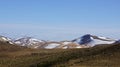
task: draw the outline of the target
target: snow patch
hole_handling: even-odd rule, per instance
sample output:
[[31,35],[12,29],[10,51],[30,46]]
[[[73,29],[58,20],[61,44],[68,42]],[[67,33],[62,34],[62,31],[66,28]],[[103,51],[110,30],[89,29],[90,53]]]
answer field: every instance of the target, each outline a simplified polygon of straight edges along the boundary
[[36,46],[33,48],[38,48],[40,46]]
[[68,47],[69,46],[65,46],[61,49],[67,49]]
[[63,42],[64,45],[70,44],[72,42]]
[[95,46],[97,43],[98,45],[101,44],[111,44],[115,42],[116,41],[103,41],[95,39],[94,38],[94,42]]
[[61,44],[53,43],[51,44],[47,44],[49,45],[44,48],[48,49],[52,49],[60,45]]
[[77,46],[76,48],[83,48],[81,46]]
[[8,39],[4,37],[2,37],[3,40],[8,41]]
[[99,36],[98,38],[103,39],[107,39],[109,38]]
[[17,44],[21,44],[21,42],[19,41],[14,42]]

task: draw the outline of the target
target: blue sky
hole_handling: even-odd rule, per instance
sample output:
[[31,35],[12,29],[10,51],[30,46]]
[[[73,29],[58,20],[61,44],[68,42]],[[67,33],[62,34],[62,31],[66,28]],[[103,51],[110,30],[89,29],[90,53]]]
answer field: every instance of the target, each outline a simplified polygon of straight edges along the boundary
[[92,34],[101,36],[105,36],[119,39],[120,37],[120,0],[0,0],[0,34],[3,35],[13,38],[15,38],[23,36],[30,36],[41,39],[50,40],[64,40],[68,39],[70,40],[74,38],[79,37],[85,34]]

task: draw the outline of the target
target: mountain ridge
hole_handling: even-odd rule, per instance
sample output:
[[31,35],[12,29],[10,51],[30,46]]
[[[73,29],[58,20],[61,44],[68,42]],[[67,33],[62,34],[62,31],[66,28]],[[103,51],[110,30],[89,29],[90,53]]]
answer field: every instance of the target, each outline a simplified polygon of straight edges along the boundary
[[89,34],[86,34],[78,38],[71,40],[56,41],[50,41],[42,40],[31,37],[22,37],[18,39],[14,39],[14,40],[10,38],[4,36],[0,36],[0,41],[7,42],[9,42],[11,44],[15,44],[21,46],[25,46],[29,48],[31,48],[38,49],[36,48],[43,49],[62,49],[77,48],[87,48],[102,44],[112,44],[118,42],[116,43],[120,42],[114,39],[109,38],[101,36],[97,36]]

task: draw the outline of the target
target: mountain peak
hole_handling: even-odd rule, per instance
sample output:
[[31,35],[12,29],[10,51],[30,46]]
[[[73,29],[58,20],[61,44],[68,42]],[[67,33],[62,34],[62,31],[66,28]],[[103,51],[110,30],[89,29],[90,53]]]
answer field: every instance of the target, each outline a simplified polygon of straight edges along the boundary
[[120,44],[120,39],[116,41],[115,44]]
[[96,46],[94,45],[105,44],[111,44],[115,42],[116,40],[110,38],[99,36],[92,35],[90,34],[85,34],[87,35],[83,35],[82,37],[77,38],[73,40],[72,41],[72,42],[76,42],[81,45]]
[[92,40],[92,39],[90,34],[85,34],[87,35],[83,35],[81,38],[81,41],[78,43],[80,44],[83,45],[81,44],[86,44],[93,41]]

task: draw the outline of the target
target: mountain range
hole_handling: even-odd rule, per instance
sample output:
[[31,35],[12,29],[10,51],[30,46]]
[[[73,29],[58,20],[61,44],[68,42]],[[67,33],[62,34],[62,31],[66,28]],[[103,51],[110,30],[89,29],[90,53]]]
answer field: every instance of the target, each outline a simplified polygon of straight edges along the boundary
[[30,37],[24,37],[17,39],[12,39],[4,36],[0,36],[0,41],[5,42],[7,42],[13,45],[25,46],[25,47],[37,49],[37,48],[42,49],[62,49],[77,48],[87,48],[92,47],[97,45],[108,44],[108,45],[111,44],[116,43],[120,43],[120,40],[118,40],[114,39],[101,36],[97,36],[89,34],[85,34],[87,35],[84,35],[80,37],[76,38],[72,40],[58,41],[60,42],[56,41],[53,41],[41,40]]

